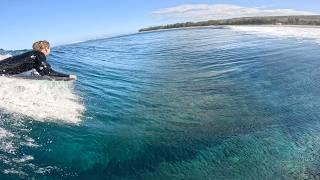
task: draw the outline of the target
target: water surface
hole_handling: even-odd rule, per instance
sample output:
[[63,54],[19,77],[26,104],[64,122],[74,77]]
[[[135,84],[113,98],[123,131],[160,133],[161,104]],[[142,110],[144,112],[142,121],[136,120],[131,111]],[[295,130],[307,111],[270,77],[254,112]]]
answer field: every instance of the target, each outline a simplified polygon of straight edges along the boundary
[[[0,78],[0,140],[0,178],[73,179],[261,179],[318,179],[320,166],[319,152],[320,148],[320,71],[320,46],[315,40],[308,38],[285,37],[257,34],[230,28],[204,28],[145,33],[91,41],[57,47],[53,48],[49,61],[58,70],[77,74],[79,79],[76,83],[20,80],[19,82],[6,78]],[[2,54],[15,54],[20,52],[2,52]],[[39,105],[39,99],[44,100]]]

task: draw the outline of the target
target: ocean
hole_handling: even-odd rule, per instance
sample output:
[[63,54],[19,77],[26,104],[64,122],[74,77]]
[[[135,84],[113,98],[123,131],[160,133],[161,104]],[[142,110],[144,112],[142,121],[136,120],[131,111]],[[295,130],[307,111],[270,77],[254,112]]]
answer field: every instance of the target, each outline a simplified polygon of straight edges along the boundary
[[[214,27],[170,30],[135,34],[95,40],[54,47],[47,61],[58,71],[77,74],[78,82],[64,82],[28,80],[0,77],[0,179],[129,179],[247,179],[320,179],[320,163],[320,37],[319,28],[313,27],[257,26],[232,26],[221,28]],[[19,51],[0,51],[2,58],[24,52],[25,50]]]

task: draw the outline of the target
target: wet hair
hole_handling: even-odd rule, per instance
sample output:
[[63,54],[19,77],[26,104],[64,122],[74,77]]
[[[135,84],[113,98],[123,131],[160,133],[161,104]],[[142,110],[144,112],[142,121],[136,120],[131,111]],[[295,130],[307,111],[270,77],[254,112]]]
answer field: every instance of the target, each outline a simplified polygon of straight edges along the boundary
[[50,44],[49,42],[45,40],[40,40],[42,41],[38,41],[32,44],[34,45],[32,46],[33,50],[38,51],[40,51],[47,48],[49,49],[50,48]]

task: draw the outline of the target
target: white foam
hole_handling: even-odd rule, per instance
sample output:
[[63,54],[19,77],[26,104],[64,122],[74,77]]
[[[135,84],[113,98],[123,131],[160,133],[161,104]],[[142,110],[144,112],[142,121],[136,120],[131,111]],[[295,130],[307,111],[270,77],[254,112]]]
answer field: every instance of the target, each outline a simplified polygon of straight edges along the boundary
[[46,167],[42,167],[35,171],[35,173],[42,174],[47,174],[51,172],[52,171],[56,170],[57,171],[61,171],[58,167],[52,166],[48,166]]
[[34,160],[34,157],[30,155],[26,155],[20,158],[13,158],[13,161],[17,163],[25,163],[25,162]]
[[0,128],[0,151],[3,151],[7,153],[14,154],[15,154],[17,148],[11,140],[15,137],[15,135],[7,130],[1,127]]
[[4,77],[0,77],[0,108],[11,113],[23,115],[31,117],[39,121],[57,121],[71,123],[80,123],[80,118],[82,113],[85,109],[83,105],[79,100],[79,97],[73,92],[72,83],[68,82],[41,81],[37,80],[29,80],[12,78]]
[[275,26],[229,26],[232,30],[237,31],[253,34],[265,36],[271,36],[288,38],[309,39],[315,40],[316,42],[320,43],[320,27],[310,26],[285,26],[277,25],[279,26],[273,25]]
[[0,139],[8,137],[12,137],[14,135],[12,133],[0,127]]
[[24,172],[23,171],[12,168],[10,169],[5,169],[3,172],[3,173],[8,174],[14,174],[18,175],[22,177],[22,176],[26,176],[28,175]]

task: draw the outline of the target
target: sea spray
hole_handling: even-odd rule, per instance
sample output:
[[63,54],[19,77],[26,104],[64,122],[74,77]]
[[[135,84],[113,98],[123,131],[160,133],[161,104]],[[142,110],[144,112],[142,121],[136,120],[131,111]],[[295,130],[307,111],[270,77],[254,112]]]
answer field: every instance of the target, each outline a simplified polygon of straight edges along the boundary
[[5,77],[0,77],[0,109],[13,113],[21,114],[27,116],[31,117],[39,121],[57,121],[71,123],[79,123],[81,114],[85,109],[78,96],[73,92],[72,83],[70,82],[60,82],[48,81],[30,80],[20,79]]

